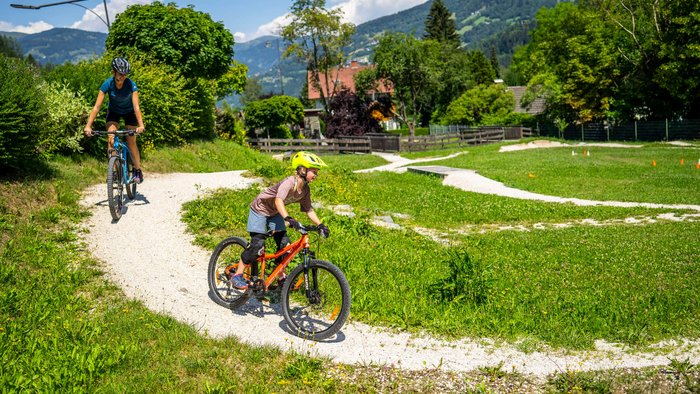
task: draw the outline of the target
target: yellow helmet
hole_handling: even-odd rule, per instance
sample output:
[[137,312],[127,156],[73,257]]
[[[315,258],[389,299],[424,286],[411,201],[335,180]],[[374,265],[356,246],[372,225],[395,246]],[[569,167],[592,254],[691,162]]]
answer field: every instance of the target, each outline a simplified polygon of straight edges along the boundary
[[323,167],[327,167],[326,163],[319,157],[315,154],[303,151],[299,151],[291,157],[291,164],[292,168],[296,169],[300,166],[307,168],[314,168],[319,169]]

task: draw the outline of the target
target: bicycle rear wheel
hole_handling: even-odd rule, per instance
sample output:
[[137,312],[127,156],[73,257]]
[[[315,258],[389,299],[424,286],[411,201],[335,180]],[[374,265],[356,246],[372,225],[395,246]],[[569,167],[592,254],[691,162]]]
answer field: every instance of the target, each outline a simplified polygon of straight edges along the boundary
[[[137,184],[133,181],[126,185],[126,192],[129,200],[133,200],[136,195]],[[133,177],[134,172],[134,166],[132,157],[129,155],[127,155],[127,177]]]
[[344,324],[350,312],[351,300],[350,285],[341,270],[329,262],[321,260],[311,260],[308,265],[308,277],[306,278],[303,264],[296,267],[286,279],[282,291],[281,302],[285,320],[294,334],[300,337],[315,340],[321,340],[326,339],[336,334]]
[[[234,287],[231,278],[235,273],[239,263],[241,254],[248,245],[247,241],[237,237],[231,237],[220,242],[215,249],[210,259],[208,270],[208,282],[213,300],[218,304],[233,309],[237,308],[244,304],[252,294],[252,290],[239,290]],[[249,268],[247,268],[244,275],[248,280]]]
[[121,159],[116,156],[111,156],[108,163],[107,180],[107,192],[109,209],[113,220],[117,221],[121,218],[124,200],[123,191],[122,172]]

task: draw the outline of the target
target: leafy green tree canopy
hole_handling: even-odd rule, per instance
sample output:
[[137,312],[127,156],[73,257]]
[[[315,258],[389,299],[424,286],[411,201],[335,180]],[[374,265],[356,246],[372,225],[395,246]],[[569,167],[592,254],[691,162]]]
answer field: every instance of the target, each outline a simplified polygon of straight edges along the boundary
[[468,91],[450,104],[442,124],[477,125],[481,124],[484,118],[492,118],[503,117],[514,110],[515,101],[513,93],[506,91],[504,84],[492,84],[488,85],[480,85]]
[[[332,75],[332,69],[339,69],[345,62],[344,48],[351,42],[351,38],[356,26],[350,23],[342,23],[342,10],[338,9],[329,10],[325,9],[325,0],[296,0],[291,7],[291,22],[282,28],[281,35],[289,45],[285,51],[284,57],[293,56],[301,60],[307,65],[307,69],[311,74],[311,83],[320,93],[320,99],[324,107],[328,109],[328,102],[337,92],[337,86],[332,82],[336,79]],[[323,82],[324,89],[320,89]]]
[[13,58],[0,54],[0,167],[19,165],[25,159],[33,156],[36,148],[37,133],[43,131],[44,121],[48,114],[43,93],[39,88],[41,81],[35,69],[27,64],[24,60]]
[[254,136],[256,130],[261,130],[272,138],[287,138],[291,137],[290,127],[299,126],[303,125],[304,115],[304,110],[300,101],[296,98],[288,96],[275,96],[267,99],[251,102],[245,107],[245,123],[250,135]]
[[432,40],[421,41],[410,35],[399,33],[386,33],[380,39],[372,54],[372,60],[376,68],[375,77],[392,87],[394,92],[392,97],[397,107],[396,115],[408,126],[411,138],[415,135],[415,117],[419,114],[425,102],[424,98],[427,93],[432,92],[437,84],[438,73],[437,68],[437,61],[440,57],[440,44]]
[[444,4],[443,0],[434,0],[432,4],[425,23],[425,38],[430,39],[456,47],[459,47],[461,43],[456,28],[456,24],[454,19],[448,8]]
[[166,5],[160,2],[150,4],[129,6],[125,11],[118,15],[111,27],[105,48],[116,53],[129,53],[134,49],[139,52],[148,54],[158,61],[178,69],[187,79],[200,77],[213,80],[222,77],[229,71],[232,63],[234,38],[221,22],[213,22],[208,14],[196,11],[192,7],[178,8],[173,2]]
[[19,44],[15,38],[8,36],[0,35],[0,53],[8,57],[21,58],[23,57],[21,48]]

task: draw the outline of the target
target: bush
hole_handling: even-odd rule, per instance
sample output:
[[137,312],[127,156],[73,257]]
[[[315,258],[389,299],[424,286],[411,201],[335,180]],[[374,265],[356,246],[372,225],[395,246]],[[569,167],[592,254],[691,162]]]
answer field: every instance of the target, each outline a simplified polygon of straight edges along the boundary
[[303,125],[304,116],[303,107],[298,99],[287,96],[275,96],[268,99],[251,102],[245,107],[245,117],[246,127],[250,136],[255,137],[255,131],[259,129],[264,130],[261,136],[273,138],[292,138],[292,133],[288,125]]
[[[132,71],[129,77],[136,83],[139,89],[140,104],[146,132],[139,137],[139,143],[142,149],[150,150],[155,147],[182,144],[187,141],[199,138],[210,138],[214,136],[215,110],[214,94],[216,89],[214,82],[203,80],[187,80],[174,68],[134,54],[127,55],[132,67]],[[78,93],[89,106],[86,113],[90,110],[96,100],[100,85],[111,76],[111,60],[116,54],[107,52],[102,58],[73,65],[68,64],[54,68],[45,76],[48,81],[64,83],[72,90]],[[104,116],[108,100],[105,100],[101,111],[93,125],[94,130],[105,130]],[[100,154],[103,150],[104,140],[98,141],[93,139],[86,142],[87,150]]]
[[452,124],[467,125],[476,125],[483,124],[481,119],[490,116],[504,117],[508,112],[512,112],[515,102],[513,93],[506,91],[502,85],[493,84],[491,85],[481,85],[469,90],[455,100],[450,103],[440,124],[448,125]]
[[40,78],[36,71],[25,62],[21,60],[0,55],[0,166],[17,166],[23,160],[32,156],[35,152],[37,138],[36,134],[43,130],[47,112],[43,93],[39,88]]
[[[91,109],[94,104],[100,87],[104,80],[111,76],[110,58],[104,57],[87,61],[82,61],[76,64],[68,63],[55,67],[45,73],[44,78],[47,83],[56,83],[64,85],[81,97]],[[98,117],[98,120],[103,120]]]
[[[381,132],[382,128],[377,119],[373,117],[368,103],[362,100],[354,93],[348,90],[342,90],[330,101],[328,111],[324,117],[326,124],[325,137],[332,138],[339,136],[356,136],[371,133]],[[383,116],[386,111],[381,105],[376,105],[378,113]]]
[[212,139],[215,135],[215,122],[216,116],[215,112],[216,94],[216,82],[203,79],[188,79],[188,89],[191,93],[192,101],[190,105],[192,109],[193,119],[193,129],[186,136],[187,140],[198,139]]
[[87,104],[83,96],[75,93],[65,84],[52,82],[40,84],[40,88],[46,98],[46,106],[48,110],[48,114],[45,127],[40,134],[38,146],[41,152],[46,155],[54,153],[77,153],[83,150],[80,143],[83,139],[83,131],[87,118],[86,114],[90,111],[91,106]]
[[246,131],[243,122],[239,118],[236,112],[228,106],[224,106],[224,107],[216,109],[216,126],[215,128],[217,137],[226,140],[230,140],[240,145],[246,146]]
[[500,111],[495,114],[490,114],[483,117],[481,121],[481,125],[499,125],[510,126],[519,125],[532,127],[533,124],[536,125],[536,121],[534,120],[534,116],[526,113],[520,113],[509,111]]

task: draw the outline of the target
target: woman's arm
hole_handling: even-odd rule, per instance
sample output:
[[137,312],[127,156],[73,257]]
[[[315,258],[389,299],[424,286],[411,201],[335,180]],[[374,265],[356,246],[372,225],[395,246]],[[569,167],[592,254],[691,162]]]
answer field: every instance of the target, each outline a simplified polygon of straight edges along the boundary
[[138,126],[136,130],[137,133],[142,133],[145,129],[145,127],[142,118],[142,114],[140,109],[138,91],[136,91],[132,93],[132,103],[134,110],[134,112],[138,122]]
[[86,125],[84,129],[85,136],[92,136],[92,125],[97,116],[102,105],[104,99],[105,93],[100,90],[97,97],[95,104],[90,114]]

